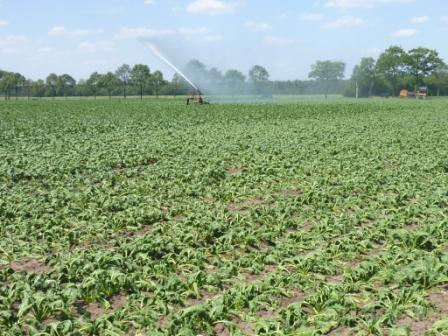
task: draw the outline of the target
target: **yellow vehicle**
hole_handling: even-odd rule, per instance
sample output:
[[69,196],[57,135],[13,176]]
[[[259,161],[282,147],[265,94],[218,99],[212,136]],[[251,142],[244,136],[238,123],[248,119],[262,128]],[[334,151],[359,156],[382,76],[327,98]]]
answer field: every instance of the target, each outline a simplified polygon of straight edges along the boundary
[[405,89],[404,89],[400,91],[400,98],[408,98],[409,96],[409,91]]
[[426,99],[428,92],[428,88],[425,86],[421,86],[418,91],[417,91],[415,95],[416,99]]
[[415,92],[409,91],[406,89],[401,90],[400,93],[400,98],[411,98],[422,99],[426,99],[426,98],[428,94],[428,89],[426,86],[422,86]]

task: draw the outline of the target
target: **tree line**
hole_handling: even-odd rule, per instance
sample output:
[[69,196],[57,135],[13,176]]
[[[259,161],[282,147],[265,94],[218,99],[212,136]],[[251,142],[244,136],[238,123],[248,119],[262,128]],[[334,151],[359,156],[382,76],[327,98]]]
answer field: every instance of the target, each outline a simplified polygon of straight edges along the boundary
[[412,49],[407,51],[398,46],[392,46],[387,49],[376,59],[370,57],[361,59],[360,63],[356,65],[353,71],[350,82],[345,91],[345,96],[356,96],[356,91],[360,97],[368,97],[373,95],[390,96],[397,96],[402,88],[412,91],[416,91],[422,86],[428,87],[430,95],[448,95],[448,67],[440,56],[436,50],[421,47]]
[[[417,91],[422,86],[427,86],[430,95],[448,95],[448,67],[436,50],[420,47],[407,51],[399,46],[391,46],[381,53],[377,59],[370,57],[362,58],[359,64],[354,67],[352,75],[344,90],[344,96],[351,97],[390,96],[397,96],[402,89]],[[344,78],[345,63],[332,61],[317,61],[312,67],[309,77],[324,83],[324,94],[328,94],[329,87]]]
[[[19,73],[0,71],[0,91],[7,100],[20,97],[62,97],[83,96],[87,97],[108,96],[121,96],[125,99],[129,96],[138,96],[142,98],[146,95],[152,96],[167,95],[186,95],[192,93],[192,88],[180,75],[175,74],[171,80],[166,80],[161,71],[151,71],[148,65],[140,64],[130,66],[124,63],[113,72],[102,73],[94,72],[86,79],[81,79],[77,81],[69,74],[58,75],[53,73],[49,75],[44,79],[31,80]],[[247,75],[236,69],[231,69],[223,73],[217,68],[207,68],[205,64],[197,60],[191,60],[183,69],[184,73],[195,83],[208,94],[225,95],[241,95],[252,94],[261,95],[284,94],[317,94],[323,92],[324,86],[322,82],[313,80],[277,81],[270,81],[270,76],[265,67],[258,65],[253,66]],[[331,93],[342,93],[346,85],[345,81],[341,82],[330,89]]]
[[[185,74],[195,83],[207,93],[232,95],[251,94],[270,96],[274,94],[342,94],[352,97],[356,96],[367,97],[374,95],[389,96],[397,96],[400,89],[412,90],[421,85],[427,85],[433,95],[448,94],[448,67],[439,56],[438,51],[420,47],[407,51],[398,46],[392,46],[386,50],[377,58],[362,58],[360,64],[356,65],[350,79],[344,80],[346,66],[345,62],[331,61],[318,61],[312,65],[307,80],[281,81],[271,81],[268,71],[262,66],[255,64],[246,75],[234,68],[223,73],[217,68],[208,68],[199,60],[191,60],[183,69]],[[0,90],[6,99],[23,96],[33,97],[106,96],[138,96],[181,95],[190,94],[192,90],[188,83],[176,73],[171,80],[166,80],[160,70],[152,72],[148,65],[142,64],[131,66],[123,64],[113,72],[102,73],[94,72],[86,79],[76,80],[68,74],[59,75],[52,73],[44,79],[33,80],[25,78],[22,74],[0,70]]]

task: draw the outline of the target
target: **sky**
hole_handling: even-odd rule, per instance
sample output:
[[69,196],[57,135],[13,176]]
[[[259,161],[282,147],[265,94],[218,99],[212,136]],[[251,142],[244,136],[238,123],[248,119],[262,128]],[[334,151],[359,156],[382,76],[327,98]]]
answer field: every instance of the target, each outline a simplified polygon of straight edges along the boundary
[[68,73],[77,79],[86,78],[94,71],[102,73],[115,70],[120,64],[146,63],[152,71],[160,70],[169,78],[174,73],[139,40],[144,39],[156,45],[168,59],[180,68],[191,59],[198,59],[209,67],[216,67],[222,71],[237,69],[247,74],[251,66],[258,64],[264,66],[273,80],[306,79],[312,64],[317,60],[337,60],[347,63],[347,77],[362,57],[377,57],[383,50],[392,45],[399,45],[406,49],[422,46],[438,50],[442,58],[448,61],[448,1],[442,0],[151,0],[0,0],[0,69],[19,72],[31,79],[44,78],[51,72],[59,74]]

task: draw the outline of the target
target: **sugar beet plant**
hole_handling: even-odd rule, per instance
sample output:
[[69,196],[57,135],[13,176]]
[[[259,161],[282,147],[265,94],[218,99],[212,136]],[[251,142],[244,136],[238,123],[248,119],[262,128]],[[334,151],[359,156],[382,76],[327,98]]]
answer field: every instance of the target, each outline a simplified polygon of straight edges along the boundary
[[387,100],[352,102],[343,100],[327,103],[317,102],[256,105],[215,105],[185,108],[179,101],[114,102],[96,101],[16,102],[0,103],[0,335],[421,335],[447,335],[448,293],[448,150],[446,100],[420,102]]

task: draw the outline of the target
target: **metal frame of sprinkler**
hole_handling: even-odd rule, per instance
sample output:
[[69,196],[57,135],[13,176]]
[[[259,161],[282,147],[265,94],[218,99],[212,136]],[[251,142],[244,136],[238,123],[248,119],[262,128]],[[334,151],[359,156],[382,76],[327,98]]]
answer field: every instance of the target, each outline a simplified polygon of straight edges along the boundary
[[189,103],[202,104],[210,104],[209,102],[204,99],[200,90],[198,89],[190,96],[192,97],[188,97],[186,103],[187,106],[191,104]]

